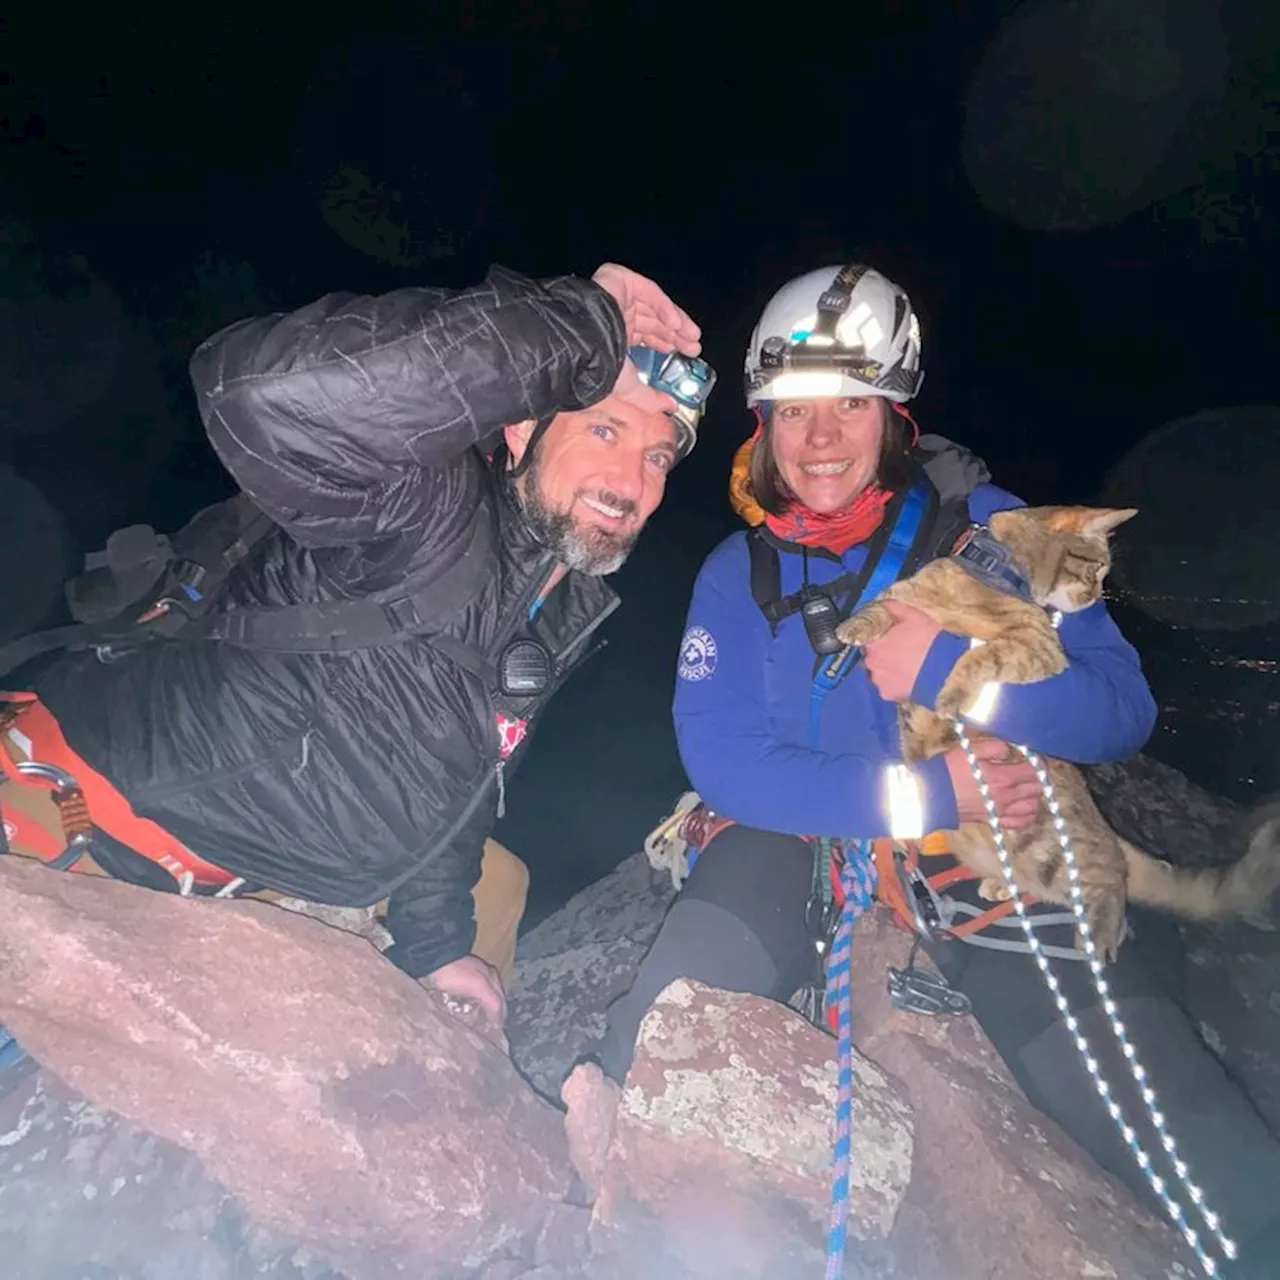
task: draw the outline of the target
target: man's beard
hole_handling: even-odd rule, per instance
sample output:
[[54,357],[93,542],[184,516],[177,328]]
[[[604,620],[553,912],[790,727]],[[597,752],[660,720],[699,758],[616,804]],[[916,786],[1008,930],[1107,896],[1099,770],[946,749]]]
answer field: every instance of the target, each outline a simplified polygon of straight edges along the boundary
[[[578,524],[570,511],[556,511],[544,499],[540,479],[539,459],[536,452],[525,475],[521,495],[524,515],[539,542],[553,552],[568,569],[591,576],[607,576],[621,568],[635,543],[640,529],[629,526],[630,532],[614,532],[599,526]],[[602,492],[585,495],[632,518],[638,508],[635,502]]]

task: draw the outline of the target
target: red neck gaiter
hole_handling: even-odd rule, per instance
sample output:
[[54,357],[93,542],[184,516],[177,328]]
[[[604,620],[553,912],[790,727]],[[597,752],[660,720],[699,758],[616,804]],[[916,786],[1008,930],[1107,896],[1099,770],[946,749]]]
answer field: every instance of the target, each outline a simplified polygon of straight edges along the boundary
[[885,508],[893,497],[893,493],[873,485],[862,491],[850,506],[834,513],[818,513],[796,503],[781,515],[765,515],[765,524],[777,537],[803,546],[823,548],[841,556],[852,547],[866,541],[882,523]]

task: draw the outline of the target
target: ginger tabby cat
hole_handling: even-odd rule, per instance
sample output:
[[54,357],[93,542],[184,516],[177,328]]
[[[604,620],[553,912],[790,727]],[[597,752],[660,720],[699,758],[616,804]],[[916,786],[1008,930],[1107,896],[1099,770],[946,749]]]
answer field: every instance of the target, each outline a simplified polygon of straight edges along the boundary
[[[1031,683],[1057,675],[1069,665],[1049,611],[1078,612],[1099,601],[1110,564],[1109,535],[1137,510],[1056,506],[1002,511],[990,516],[988,532],[1007,552],[1029,588],[1030,600],[1002,590],[974,575],[954,555],[931,562],[846,621],[837,632],[845,644],[859,647],[887,633],[894,620],[880,601],[897,600],[922,610],[947,631],[981,641],[958,660],[936,699],[936,713],[909,701],[898,704],[903,759],[909,764],[947,752],[958,742],[951,720],[976,707],[987,685]],[[1087,920],[1098,951],[1113,961],[1125,936],[1127,900],[1199,921],[1257,914],[1280,884],[1280,865],[1268,827],[1259,832],[1240,862],[1226,868],[1178,869],[1128,843],[1111,829],[1095,805],[1080,770],[1070,764],[1044,757],[1076,856]],[[1046,809],[1026,830],[1006,833],[1005,841],[1020,891],[1044,900],[1070,905],[1068,879],[1062,849]],[[950,848],[959,861],[983,878],[978,892],[990,902],[1008,898],[990,826],[971,822],[950,834]],[[975,724],[968,733],[972,741],[985,736]]]

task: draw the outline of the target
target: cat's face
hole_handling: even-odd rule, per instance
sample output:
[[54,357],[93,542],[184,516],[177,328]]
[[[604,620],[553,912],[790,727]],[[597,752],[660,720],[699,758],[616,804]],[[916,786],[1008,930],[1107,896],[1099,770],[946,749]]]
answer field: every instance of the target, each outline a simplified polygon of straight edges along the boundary
[[1019,509],[994,513],[989,522],[990,532],[1012,551],[1029,579],[1036,602],[1072,614],[1099,601],[1111,562],[1109,539],[1114,530],[1137,514],[1137,508],[1115,509],[1078,506],[1058,506]]

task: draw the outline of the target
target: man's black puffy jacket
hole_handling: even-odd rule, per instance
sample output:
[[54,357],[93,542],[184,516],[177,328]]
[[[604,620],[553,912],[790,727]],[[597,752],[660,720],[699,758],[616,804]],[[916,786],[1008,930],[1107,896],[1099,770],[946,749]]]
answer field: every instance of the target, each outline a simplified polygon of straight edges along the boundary
[[[495,268],[482,285],[460,292],[414,288],[375,297],[331,294],[296,312],[240,321],[201,344],[190,364],[200,412],[213,446],[238,485],[280,525],[228,580],[219,603],[242,607],[357,598],[388,587],[430,584],[457,556],[478,522],[492,522],[495,549],[478,595],[443,623],[443,632],[489,656],[530,625],[557,657],[555,687],[589,648],[589,635],[618,602],[603,580],[570,573],[552,592],[532,624],[528,611],[554,566],[553,557],[535,542],[503,477],[485,459],[502,426],[596,403],[611,391],[626,354],[625,325],[615,301],[595,283],[571,277],[538,282]],[[368,905],[390,895],[391,959],[416,977],[468,952],[474,937],[472,900],[485,835],[492,829],[502,778],[494,690],[426,638],[343,654],[270,654],[219,643],[159,641],[109,666],[77,654],[45,673],[36,686],[75,750],[113,782],[141,814],[158,822],[198,853],[258,886],[334,905]]]

